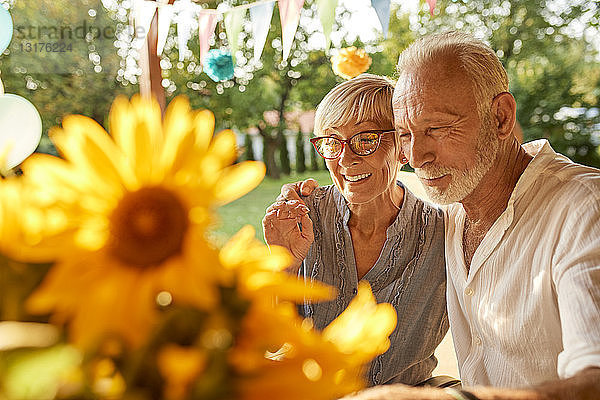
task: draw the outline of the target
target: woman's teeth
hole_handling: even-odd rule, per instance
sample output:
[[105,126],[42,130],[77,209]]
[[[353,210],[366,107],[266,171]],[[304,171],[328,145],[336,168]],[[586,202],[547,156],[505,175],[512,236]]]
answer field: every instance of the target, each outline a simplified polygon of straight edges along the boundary
[[344,176],[346,180],[353,182],[357,182],[358,181],[366,178],[372,175],[369,173],[367,174],[363,174],[351,176],[347,175]]

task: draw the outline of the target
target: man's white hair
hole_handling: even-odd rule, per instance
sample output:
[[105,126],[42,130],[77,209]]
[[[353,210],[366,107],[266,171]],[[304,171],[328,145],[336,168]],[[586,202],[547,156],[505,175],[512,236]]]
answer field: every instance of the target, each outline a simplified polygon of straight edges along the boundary
[[399,75],[405,70],[415,70],[427,63],[438,62],[442,57],[455,56],[463,70],[471,79],[473,86],[473,91],[479,114],[483,116],[490,111],[490,106],[494,97],[503,92],[508,92],[509,84],[506,71],[493,50],[483,42],[465,33],[452,31],[444,33],[430,35],[420,38],[414,42],[400,54],[397,69]]

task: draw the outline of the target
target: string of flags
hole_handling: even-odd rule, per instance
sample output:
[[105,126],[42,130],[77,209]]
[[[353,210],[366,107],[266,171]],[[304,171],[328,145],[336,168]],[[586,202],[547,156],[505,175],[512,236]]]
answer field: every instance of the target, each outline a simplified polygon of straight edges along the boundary
[[[262,54],[272,18],[275,2],[278,5],[282,32],[283,61],[288,59],[305,0],[262,0],[226,9],[206,9],[190,0],[178,0],[169,5],[167,0],[152,1],[144,0],[133,0],[130,16],[135,27],[136,37],[135,47],[142,47],[155,14],[158,13],[158,36],[157,55],[162,55],[171,24],[176,22],[177,26],[179,53],[179,60],[183,61],[188,50],[187,44],[193,34],[192,30],[194,26],[198,27],[200,63],[204,65],[205,60],[210,48],[210,40],[214,33],[218,20],[223,19],[232,57],[234,57],[239,45],[238,40],[244,22],[248,13],[254,42],[254,59],[258,61]],[[326,48],[330,47],[330,39],[338,0],[316,0],[316,7],[326,40]],[[371,0],[371,5],[375,10],[381,24],[383,36],[387,37],[390,14],[390,0]],[[432,16],[437,0],[426,0]]]

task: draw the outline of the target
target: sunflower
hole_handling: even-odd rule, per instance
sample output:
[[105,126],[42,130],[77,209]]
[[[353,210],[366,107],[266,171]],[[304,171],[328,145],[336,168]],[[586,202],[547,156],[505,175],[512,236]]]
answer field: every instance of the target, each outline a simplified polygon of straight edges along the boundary
[[344,312],[321,333],[314,330],[309,319],[301,319],[291,303],[281,303],[273,307],[257,301],[252,305],[242,324],[244,335],[240,337],[231,357],[231,361],[242,377],[238,383],[239,399],[252,400],[270,398],[283,398],[291,400],[308,398],[316,400],[338,398],[348,393],[362,389],[365,385],[363,374],[366,366],[373,357],[386,351],[389,346],[389,336],[396,325],[396,312],[390,304],[377,304],[368,283],[360,283],[357,295]]
[[134,96],[131,100],[116,98],[109,115],[110,135],[92,119],[82,116],[68,116],[63,121],[62,128],[54,128],[49,134],[63,158],[36,154],[23,164],[25,184],[22,194],[36,205],[24,209],[23,237],[28,246],[22,258],[38,258],[40,254],[56,262],[40,286],[27,301],[29,312],[41,314],[51,313],[54,321],[68,324],[72,341],[82,346],[90,345],[107,335],[117,335],[133,346],[139,346],[155,323],[158,315],[157,298],[171,300],[177,304],[209,309],[219,302],[217,286],[227,277],[228,272],[220,266],[218,252],[205,239],[205,230],[213,221],[214,208],[243,195],[256,186],[264,175],[264,165],[259,162],[248,162],[232,165],[237,155],[234,133],[227,130],[213,137],[214,115],[208,111],[193,112],[186,98],[178,97],[171,102],[162,121],[158,103]]

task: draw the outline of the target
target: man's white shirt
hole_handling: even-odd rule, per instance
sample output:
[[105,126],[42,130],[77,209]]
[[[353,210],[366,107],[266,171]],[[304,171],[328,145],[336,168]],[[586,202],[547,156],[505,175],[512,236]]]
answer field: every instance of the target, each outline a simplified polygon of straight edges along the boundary
[[446,257],[448,281],[447,294],[450,324],[457,356],[460,374],[464,386],[487,385],[506,387],[520,387],[538,384],[552,379],[569,377],[590,366],[600,366],[600,170],[573,163],[566,157],[554,152],[546,140],[538,140],[522,146],[534,157],[520,178],[511,196],[507,207],[488,232],[474,254],[468,274],[465,264],[462,245],[465,212],[461,204],[449,205],[446,210]]

